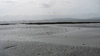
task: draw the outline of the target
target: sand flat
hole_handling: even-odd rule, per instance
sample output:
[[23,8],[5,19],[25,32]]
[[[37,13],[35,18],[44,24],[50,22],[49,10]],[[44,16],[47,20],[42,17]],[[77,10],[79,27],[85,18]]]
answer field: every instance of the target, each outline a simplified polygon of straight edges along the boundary
[[83,24],[85,25],[80,24],[76,25],[74,24],[70,26],[68,25],[63,24],[59,25],[26,25],[20,24],[18,25],[10,25],[0,26],[0,56],[33,56],[31,55],[36,56],[67,56],[65,55],[70,56],[81,56],[79,55],[84,56],[100,56],[100,30],[99,26],[100,24]]
[[56,44],[44,43],[40,42],[28,41],[0,41],[0,56],[100,56],[100,48],[89,47],[75,46],[61,45]]

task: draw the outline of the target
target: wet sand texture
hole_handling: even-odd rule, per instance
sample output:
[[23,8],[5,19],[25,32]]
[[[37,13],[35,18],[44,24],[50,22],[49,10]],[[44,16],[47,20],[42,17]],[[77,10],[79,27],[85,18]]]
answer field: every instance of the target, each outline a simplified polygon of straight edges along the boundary
[[[0,56],[100,56],[100,48],[87,47],[77,46],[73,46],[63,45],[51,44],[47,43],[35,42],[31,41],[33,42],[17,42],[13,41],[15,42],[12,41],[10,42],[4,42],[7,43],[0,48],[2,51],[0,51]],[[10,45],[7,45],[8,44]]]

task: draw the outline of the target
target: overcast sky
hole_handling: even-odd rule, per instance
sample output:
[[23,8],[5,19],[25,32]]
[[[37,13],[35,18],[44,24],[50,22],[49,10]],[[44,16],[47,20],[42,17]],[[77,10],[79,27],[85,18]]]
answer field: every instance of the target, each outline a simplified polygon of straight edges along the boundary
[[[36,19],[36,17],[35,15],[45,15],[49,16],[49,19],[51,15],[57,17],[57,16],[59,17],[61,16],[66,17],[70,18],[68,17],[83,18],[87,18],[96,17],[100,17],[100,0],[0,0],[0,21],[5,20],[16,20],[20,19],[22,19],[18,17],[23,17],[23,21],[24,20],[24,16],[25,16],[25,19],[31,18],[29,19]],[[37,19],[42,19],[41,17]],[[34,16],[35,16],[35,18],[33,17]],[[11,18],[8,18],[9,17]],[[15,16],[15,19],[14,18]]]

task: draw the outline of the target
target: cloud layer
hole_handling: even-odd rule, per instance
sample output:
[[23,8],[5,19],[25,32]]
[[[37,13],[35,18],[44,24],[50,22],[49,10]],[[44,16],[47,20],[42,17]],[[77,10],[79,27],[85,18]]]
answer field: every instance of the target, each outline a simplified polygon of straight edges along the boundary
[[[100,1],[98,0],[0,0],[0,14],[1,16],[10,15],[26,15],[30,16],[39,15],[69,15],[77,17],[79,17],[79,18],[83,16],[84,17],[85,16],[85,17],[89,17],[92,16],[90,17],[95,17],[95,15],[98,15],[99,18],[100,14]],[[89,13],[89,16],[87,16],[85,15],[88,15]]]

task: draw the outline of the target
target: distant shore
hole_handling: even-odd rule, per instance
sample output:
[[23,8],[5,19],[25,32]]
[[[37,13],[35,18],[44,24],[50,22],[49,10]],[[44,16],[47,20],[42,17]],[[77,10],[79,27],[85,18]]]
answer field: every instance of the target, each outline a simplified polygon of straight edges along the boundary
[[38,25],[51,24],[82,24],[95,23],[100,23],[100,22],[37,22],[35,23],[1,23],[0,25],[10,25],[23,24],[30,25],[34,24]]

